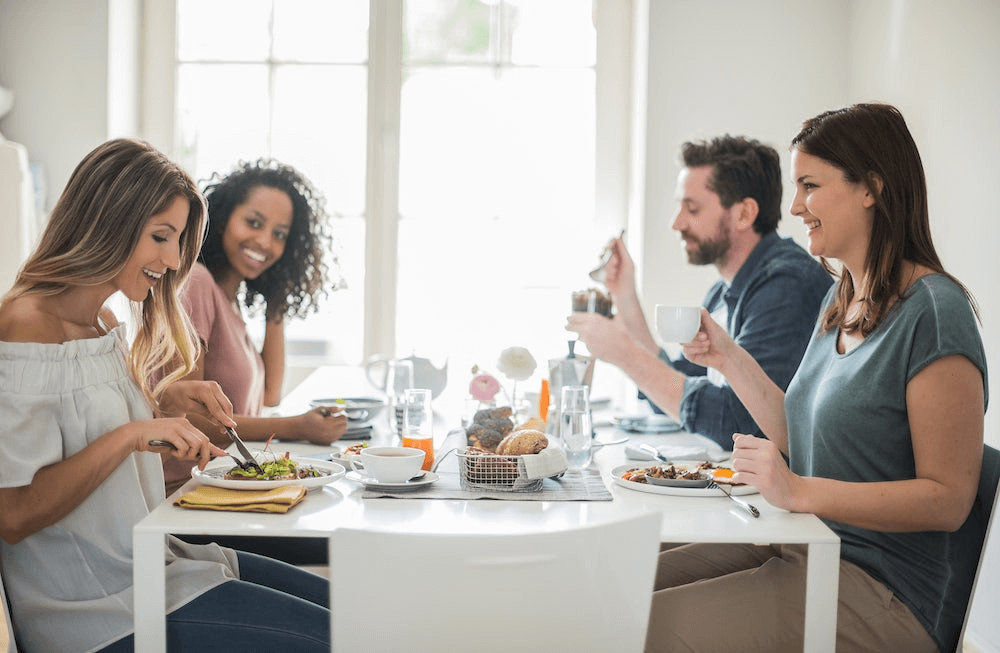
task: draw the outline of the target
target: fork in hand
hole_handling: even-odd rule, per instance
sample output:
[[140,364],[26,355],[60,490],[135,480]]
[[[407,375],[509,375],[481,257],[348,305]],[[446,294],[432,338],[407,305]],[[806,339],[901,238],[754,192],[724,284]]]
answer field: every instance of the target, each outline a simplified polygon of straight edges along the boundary
[[732,495],[730,491],[723,486],[714,481],[712,481],[708,486],[709,489],[716,489],[720,490],[731,500],[740,506],[755,518],[760,518],[760,512],[756,507],[749,503]]

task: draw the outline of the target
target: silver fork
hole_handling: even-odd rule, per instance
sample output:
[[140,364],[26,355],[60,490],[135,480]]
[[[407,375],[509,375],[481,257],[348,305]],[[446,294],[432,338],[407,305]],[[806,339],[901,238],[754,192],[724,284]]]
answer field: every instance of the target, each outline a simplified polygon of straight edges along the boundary
[[734,496],[723,486],[714,481],[709,484],[708,488],[721,490],[728,498],[740,506],[755,518],[759,518],[760,514],[759,510],[751,504]]

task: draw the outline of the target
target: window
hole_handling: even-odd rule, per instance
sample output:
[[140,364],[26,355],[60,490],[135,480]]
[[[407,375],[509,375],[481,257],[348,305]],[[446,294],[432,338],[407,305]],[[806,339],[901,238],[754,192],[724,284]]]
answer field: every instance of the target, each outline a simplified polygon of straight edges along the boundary
[[289,355],[310,353],[317,361],[357,363],[374,353],[427,356],[464,371],[474,363],[492,369],[502,348],[517,345],[532,350],[544,375],[545,359],[565,355],[570,291],[591,284],[586,275],[604,243],[625,224],[627,150],[629,3],[593,0],[187,0],[176,0],[173,17],[155,2],[146,37],[151,52],[176,29],[171,57],[151,55],[146,64],[147,138],[169,141],[168,149],[199,180],[231,168],[238,160],[270,156],[297,167],[324,192],[339,241],[338,257],[346,287],[331,294],[320,314],[288,323]]

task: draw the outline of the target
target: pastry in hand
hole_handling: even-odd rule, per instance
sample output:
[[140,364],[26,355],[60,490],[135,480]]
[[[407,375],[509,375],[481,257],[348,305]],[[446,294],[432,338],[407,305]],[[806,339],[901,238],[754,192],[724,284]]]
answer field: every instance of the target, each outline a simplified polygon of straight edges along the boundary
[[496,453],[503,455],[526,455],[537,454],[548,446],[548,440],[546,436],[543,432],[532,429],[526,429],[515,431],[506,436],[497,446]]

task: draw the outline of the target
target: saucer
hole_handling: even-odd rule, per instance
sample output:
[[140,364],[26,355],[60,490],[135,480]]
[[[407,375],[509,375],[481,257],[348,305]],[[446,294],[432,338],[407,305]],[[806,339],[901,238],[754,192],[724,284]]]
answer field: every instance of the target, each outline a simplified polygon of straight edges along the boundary
[[356,471],[351,471],[346,473],[346,478],[364,484],[367,489],[382,490],[393,490],[398,491],[412,489],[429,485],[437,481],[440,477],[435,473],[430,471],[426,471],[423,476],[415,480],[410,480],[400,483],[381,483],[373,479],[367,477]]

